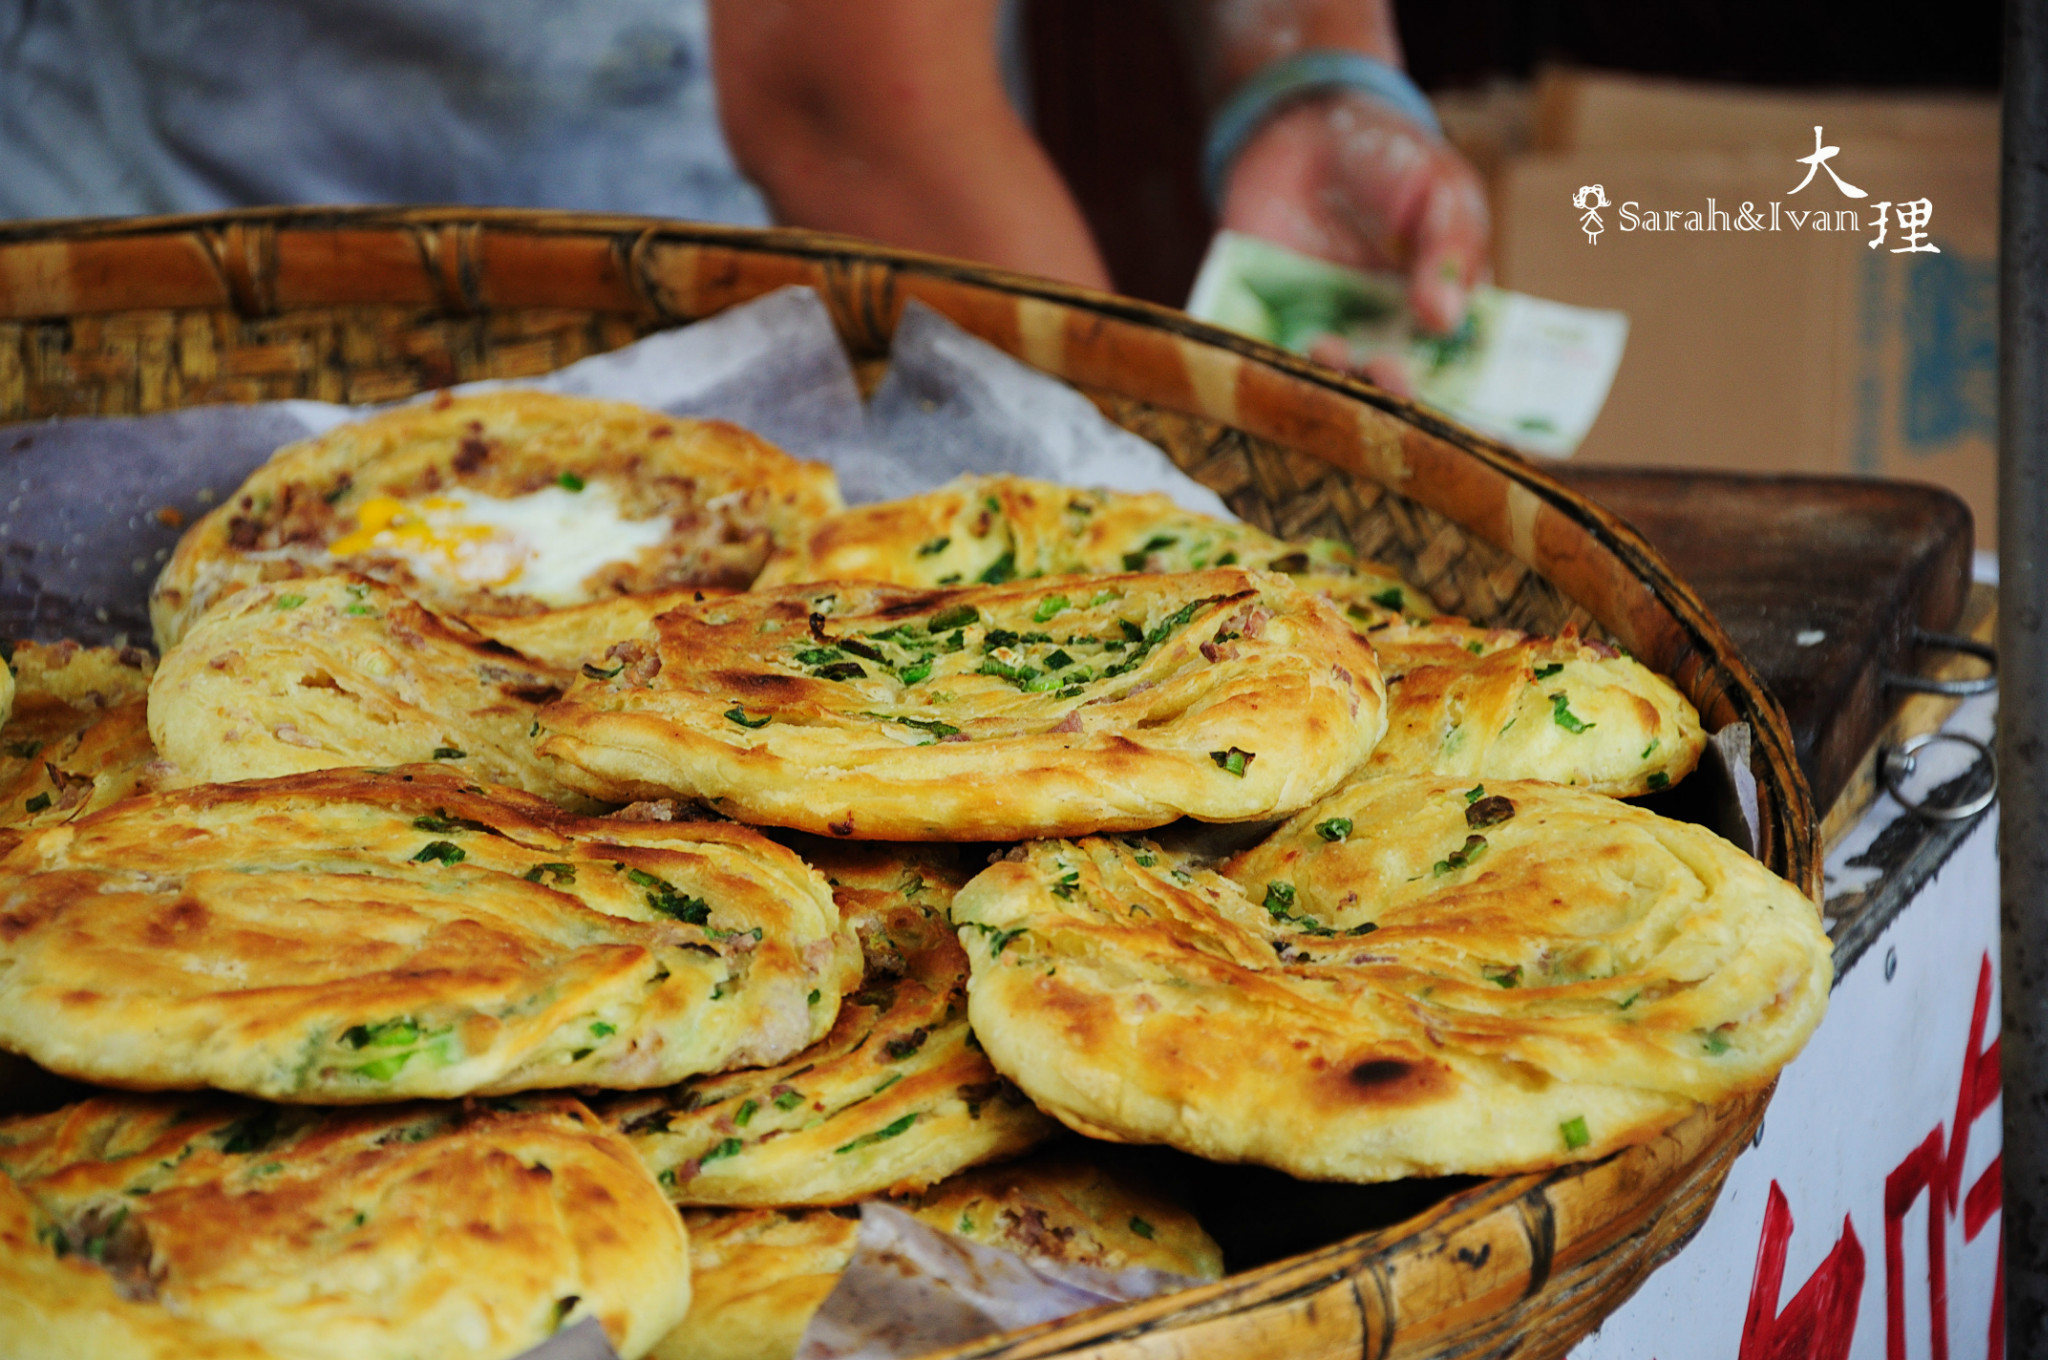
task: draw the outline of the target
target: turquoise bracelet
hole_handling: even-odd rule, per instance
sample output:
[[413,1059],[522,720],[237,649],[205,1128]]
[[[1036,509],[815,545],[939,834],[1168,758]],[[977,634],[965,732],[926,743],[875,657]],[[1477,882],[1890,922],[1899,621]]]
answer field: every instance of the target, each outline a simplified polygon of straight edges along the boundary
[[1442,130],[1429,100],[1404,72],[1391,64],[1356,51],[1340,49],[1313,49],[1289,56],[1260,69],[1225,101],[1210,121],[1203,152],[1203,182],[1211,207],[1220,211],[1224,181],[1236,157],[1260,126],[1278,109],[1301,98],[1335,90],[1355,91],[1380,101],[1436,136]]

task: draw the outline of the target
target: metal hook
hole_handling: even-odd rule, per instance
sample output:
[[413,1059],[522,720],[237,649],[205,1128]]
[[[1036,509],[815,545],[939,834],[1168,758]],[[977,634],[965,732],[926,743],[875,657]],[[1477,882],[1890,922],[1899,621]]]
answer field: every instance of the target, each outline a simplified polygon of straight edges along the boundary
[[1908,636],[1912,647],[1944,650],[1977,657],[1991,668],[1986,676],[1962,679],[1940,679],[1892,671],[1883,672],[1882,683],[1888,689],[1962,697],[1996,691],[1998,658],[1996,648],[1988,643],[1962,636],[1928,631],[1915,627]]
[[[1931,821],[1960,821],[1974,816],[1990,806],[1996,799],[1999,781],[1995,754],[1989,745],[1975,738],[1959,733],[1939,731],[1914,736],[1898,746],[1885,748],[1878,762],[1879,778],[1886,791],[1911,813]],[[1915,772],[1917,752],[1936,741],[1956,742],[1973,748],[1979,753],[1979,763],[1989,770],[1989,785],[1984,791],[1960,803],[1946,806],[1913,802],[1902,790],[1901,781]]]

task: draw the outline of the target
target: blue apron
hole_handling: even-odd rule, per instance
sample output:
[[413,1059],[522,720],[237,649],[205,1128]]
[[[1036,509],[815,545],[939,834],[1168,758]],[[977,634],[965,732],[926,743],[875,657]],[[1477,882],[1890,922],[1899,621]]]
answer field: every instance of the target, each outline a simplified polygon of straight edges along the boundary
[[742,224],[767,223],[764,200],[737,170],[721,136],[709,63],[705,0],[0,0],[0,218],[200,211],[263,203],[458,203],[646,213]]

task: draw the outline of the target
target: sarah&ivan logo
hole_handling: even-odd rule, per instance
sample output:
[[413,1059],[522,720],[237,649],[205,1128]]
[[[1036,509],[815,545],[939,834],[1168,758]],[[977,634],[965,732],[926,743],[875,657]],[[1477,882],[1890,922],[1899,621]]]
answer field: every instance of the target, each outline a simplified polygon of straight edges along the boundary
[[[1927,197],[1903,202],[1881,201],[1870,205],[1867,222],[1858,208],[1788,207],[1780,199],[1769,200],[1766,211],[1747,199],[1734,209],[1722,208],[1709,196],[1704,210],[1645,206],[1635,199],[1624,200],[1617,208],[1617,225],[1621,232],[1772,232],[1853,233],[1875,231],[1867,244],[1872,250],[1896,239],[1890,253],[1941,253],[1926,235],[1934,207]],[[1867,191],[1845,180],[1830,163],[1842,149],[1825,143],[1822,127],[1815,126],[1815,153],[1794,160],[1807,168],[1805,175],[1785,196],[1790,199],[1808,188],[1823,170],[1842,197],[1852,200],[1868,199]],[[1612,207],[1601,184],[1579,186],[1571,199],[1589,244],[1596,244],[1605,226],[1599,209]],[[1898,235],[1888,235],[1895,223]]]

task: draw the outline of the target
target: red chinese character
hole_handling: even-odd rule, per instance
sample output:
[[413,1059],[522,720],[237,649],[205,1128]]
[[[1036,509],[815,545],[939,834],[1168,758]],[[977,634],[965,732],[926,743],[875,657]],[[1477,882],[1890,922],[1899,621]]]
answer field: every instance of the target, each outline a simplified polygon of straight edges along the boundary
[[[1971,1127],[2001,1095],[2000,1039],[1996,1037],[1980,1050],[1988,1020],[1993,988],[1992,964],[1987,952],[1983,955],[1944,1173],[1947,1216],[1953,1218],[1961,1209],[1965,1242],[1973,1241],[2002,1205],[2002,1153],[1994,1159],[1963,1197],[1959,1198]],[[2004,1344],[2003,1226],[2001,1222],[1990,1326],[1988,1360],[2002,1360]]]
[[1852,1342],[1865,1273],[1865,1257],[1848,1215],[1834,1249],[1781,1312],[1776,1310],[1793,1223],[1786,1196],[1775,1179],[1770,1186],[1755,1273],[1739,1351],[1739,1360],[1846,1360]]
[[[1961,1210],[1965,1242],[1974,1240],[2001,1205],[2002,1156],[1995,1158],[1964,1196],[1961,1181],[1972,1126],[2001,1095],[2000,1040],[1995,1037],[1982,1048],[1993,990],[1993,968],[1987,951],[1982,960],[1953,1121],[1946,1145],[1939,1125],[1887,1176],[1885,1190],[1887,1360],[1906,1360],[1903,1243],[1904,1218],[1923,1190],[1928,1192],[1928,1276],[1932,1360],[1948,1360],[1948,1342],[1946,1258],[1947,1224]],[[2003,1360],[2003,1224],[1992,1304],[1988,1353],[1991,1360]]]

